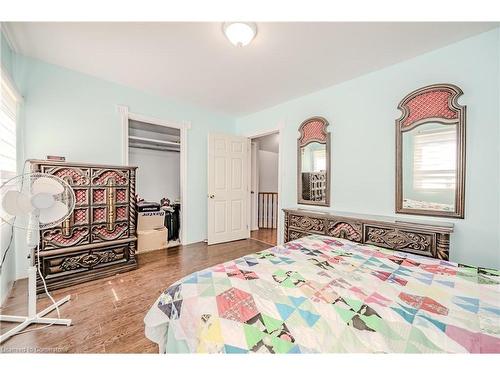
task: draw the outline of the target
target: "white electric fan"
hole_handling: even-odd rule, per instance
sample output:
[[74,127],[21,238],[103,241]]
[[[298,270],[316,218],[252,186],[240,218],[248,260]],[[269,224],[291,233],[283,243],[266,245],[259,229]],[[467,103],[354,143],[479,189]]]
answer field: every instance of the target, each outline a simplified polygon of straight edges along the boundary
[[[49,294],[42,274],[40,270],[39,253],[39,236],[40,230],[55,227],[69,217],[74,209],[75,197],[73,190],[65,181],[58,177],[42,173],[30,173],[17,176],[4,183],[0,188],[0,219],[14,227],[27,230],[27,240],[30,251],[30,265],[28,269],[28,316],[0,315],[0,321],[21,323],[0,336],[0,343],[17,334],[31,324],[66,325],[71,325],[71,319],[60,319],[59,306],[70,300],[70,295],[56,302]],[[53,304],[38,313],[36,307],[36,276],[37,270],[43,283],[46,292]],[[56,308],[58,318],[51,318],[43,317]]]

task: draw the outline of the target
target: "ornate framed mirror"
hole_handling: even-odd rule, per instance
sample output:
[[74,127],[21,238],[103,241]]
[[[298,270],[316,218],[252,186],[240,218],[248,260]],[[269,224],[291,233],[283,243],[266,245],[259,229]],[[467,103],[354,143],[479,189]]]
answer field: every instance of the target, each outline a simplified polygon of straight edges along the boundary
[[298,166],[297,170],[298,192],[298,203],[302,204],[322,206],[330,206],[330,135],[327,131],[328,123],[326,119],[322,117],[313,117],[304,121],[299,128],[299,136],[297,144]]
[[465,184],[465,146],[466,106],[458,105],[458,99],[463,93],[459,87],[451,84],[435,84],[413,91],[400,102],[398,107],[402,112],[402,116],[396,120],[396,213],[459,218],[464,218]]

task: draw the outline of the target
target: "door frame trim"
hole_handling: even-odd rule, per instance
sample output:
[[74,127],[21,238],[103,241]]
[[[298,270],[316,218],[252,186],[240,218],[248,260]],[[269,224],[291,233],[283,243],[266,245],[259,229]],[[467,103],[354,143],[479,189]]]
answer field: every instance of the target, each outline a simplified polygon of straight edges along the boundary
[[188,217],[187,213],[188,203],[187,185],[188,187],[187,168],[188,142],[187,132],[191,127],[191,123],[187,121],[178,122],[168,121],[135,113],[129,112],[128,106],[118,105],[117,109],[120,116],[120,120],[122,131],[122,163],[128,167],[129,161],[128,155],[129,151],[129,120],[133,120],[176,129],[180,129],[180,199],[181,207],[180,214],[181,218],[180,233],[180,241],[182,246],[188,244]]
[[[278,214],[277,235],[277,245],[283,245],[283,236],[280,235],[283,224],[284,216],[281,211],[282,205],[282,182],[283,180],[282,175],[283,169],[283,141],[284,139],[283,132],[285,125],[284,120],[280,120],[275,127],[267,128],[259,130],[246,132],[242,135],[248,138],[250,143],[255,138],[278,133],[278,197],[277,210]],[[251,194],[249,188],[247,201],[250,208],[251,202]],[[248,177],[250,182],[251,174],[251,158],[249,158],[249,173]],[[249,209],[248,218],[248,222],[251,223],[251,213]]]

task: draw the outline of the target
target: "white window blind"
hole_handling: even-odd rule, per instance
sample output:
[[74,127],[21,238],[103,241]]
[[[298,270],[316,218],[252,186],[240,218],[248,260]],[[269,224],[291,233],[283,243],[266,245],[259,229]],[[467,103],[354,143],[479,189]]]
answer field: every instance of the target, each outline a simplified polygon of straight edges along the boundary
[[423,132],[414,136],[414,188],[421,190],[454,190],[456,183],[456,127],[450,126],[451,129],[447,129],[436,131]]
[[2,70],[1,79],[1,89],[0,94],[1,98],[0,115],[0,184],[13,177],[16,175],[16,125],[17,115],[18,97],[6,75]]
[[313,154],[313,170],[316,172],[325,171],[326,169],[326,150],[322,149],[324,150],[315,150]]

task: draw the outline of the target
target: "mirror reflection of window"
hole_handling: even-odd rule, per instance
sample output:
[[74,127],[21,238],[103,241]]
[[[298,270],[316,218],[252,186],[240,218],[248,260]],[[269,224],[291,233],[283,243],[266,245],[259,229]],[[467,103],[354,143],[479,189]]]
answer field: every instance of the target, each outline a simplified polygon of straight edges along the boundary
[[457,171],[457,128],[454,124],[426,123],[404,133],[403,138],[403,167],[403,208],[413,208],[453,212],[455,208],[455,195]]
[[454,190],[456,183],[456,133],[455,129],[440,129],[436,131],[420,131],[414,138],[414,188],[422,190]]
[[306,146],[301,149],[302,155],[302,172],[320,172],[326,170],[326,146],[317,142],[312,142]]
[[318,150],[314,151],[313,166],[315,172],[321,172],[326,170],[326,150],[324,149],[322,150]]

